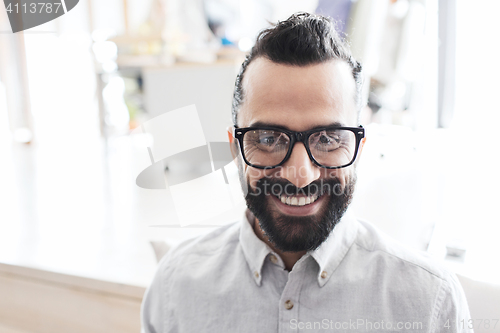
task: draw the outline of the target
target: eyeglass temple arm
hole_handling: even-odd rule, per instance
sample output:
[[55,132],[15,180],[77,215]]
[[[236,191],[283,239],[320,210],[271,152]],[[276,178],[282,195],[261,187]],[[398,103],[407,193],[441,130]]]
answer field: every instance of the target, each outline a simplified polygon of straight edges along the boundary
[[236,131],[240,128],[236,125],[233,125],[232,128],[232,134],[235,139],[236,137]]

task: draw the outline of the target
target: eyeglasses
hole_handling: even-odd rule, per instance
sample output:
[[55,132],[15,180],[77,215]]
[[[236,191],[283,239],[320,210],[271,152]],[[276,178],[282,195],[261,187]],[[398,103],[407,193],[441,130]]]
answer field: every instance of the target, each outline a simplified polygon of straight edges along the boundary
[[346,167],[350,165],[355,161],[361,141],[365,136],[365,131],[362,126],[356,127],[327,127],[301,132],[290,131],[274,127],[257,127],[239,128],[235,126],[234,133],[234,137],[238,140],[244,161],[250,166],[261,169],[271,169],[280,166],[290,158],[295,142],[303,142],[309,157],[317,166],[329,169],[337,169]]

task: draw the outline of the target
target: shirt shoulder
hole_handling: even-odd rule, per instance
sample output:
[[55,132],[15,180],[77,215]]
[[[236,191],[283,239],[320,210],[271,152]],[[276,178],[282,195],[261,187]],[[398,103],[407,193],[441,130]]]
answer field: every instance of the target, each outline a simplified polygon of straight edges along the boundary
[[[355,242],[357,262],[365,262],[365,274],[373,273],[379,283],[387,286],[386,294],[393,292],[400,294],[411,295],[408,309],[412,308],[417,299],[422,301],[418,308],[423,312],[428,312],[429,324],[437,332],[448,326],[450,332],[469,332],[467,328],[460,325],[461,320],[468,320],[470,316],[466,299],[462,287],[455,274],[425,252],[409,248],[394,240],[371,224],[362,220],[358,220],[359,224],[358,233]],[[405,309],[405,302],[400,300],[399,307]]]
[[[199,299],[200,295],[204,295],[218,283],[224,283],[224,280],[213,274],[221,269],[238,243],[239,223],[235,223],[223,226],[204,235],[183,241],[169,250],[160,261],[153,279],[144,296],[141,308],[141,317],[143,332],[148,333],[187,331],[195,331],[195,329],[182,329],[181,325],[192,325],[188,327],[202,327],[205,323],[201,320],[193,322],[183,320],[192,316],[192,305],[196,304],[202,308],[210,308],[210,303]],[[211,300],[210,295],[206,295],[205,300]]]
[[354,243],[367,252],[373,253],[377,253],[387,258],[387,260],[392,260],[404,264],[413,266],[417,270],[422,270],[440,279],[445,280],[450,278],[450,272],[440,263],[425,252],[410,248],[395,240],[367,221],[357,219],[359,223],[358,234]]

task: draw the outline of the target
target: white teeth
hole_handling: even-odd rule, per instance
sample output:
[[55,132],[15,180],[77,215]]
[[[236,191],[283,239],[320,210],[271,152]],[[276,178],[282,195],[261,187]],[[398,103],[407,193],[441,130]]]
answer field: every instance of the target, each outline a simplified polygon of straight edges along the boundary
[[289,197],[285,195],[283,195],[279,197],[280,201],[285,204],[295,206],[302,206],[313,203],[314,202],[318,199],[318,195],[303,197],[294,197],[296,196]]

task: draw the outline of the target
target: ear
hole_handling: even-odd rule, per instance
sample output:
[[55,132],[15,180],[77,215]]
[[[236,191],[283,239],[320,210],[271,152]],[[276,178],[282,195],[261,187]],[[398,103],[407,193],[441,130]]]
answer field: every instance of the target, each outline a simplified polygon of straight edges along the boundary
[[234,127],[233,126],[229,126],[228,128],[227,126],[227,131],[229,142],[231,153],[234,161],[237,157],[239,152],[238,149],[238,142],[234,136],[233,135],[234,131]]
[[358,148],[358,153],[356,154],[358,154],[357,158],[359,158],[360,154],[361,155],[364,145],[366,141],[366,137],[362,139],[360,143],[359,150]]

